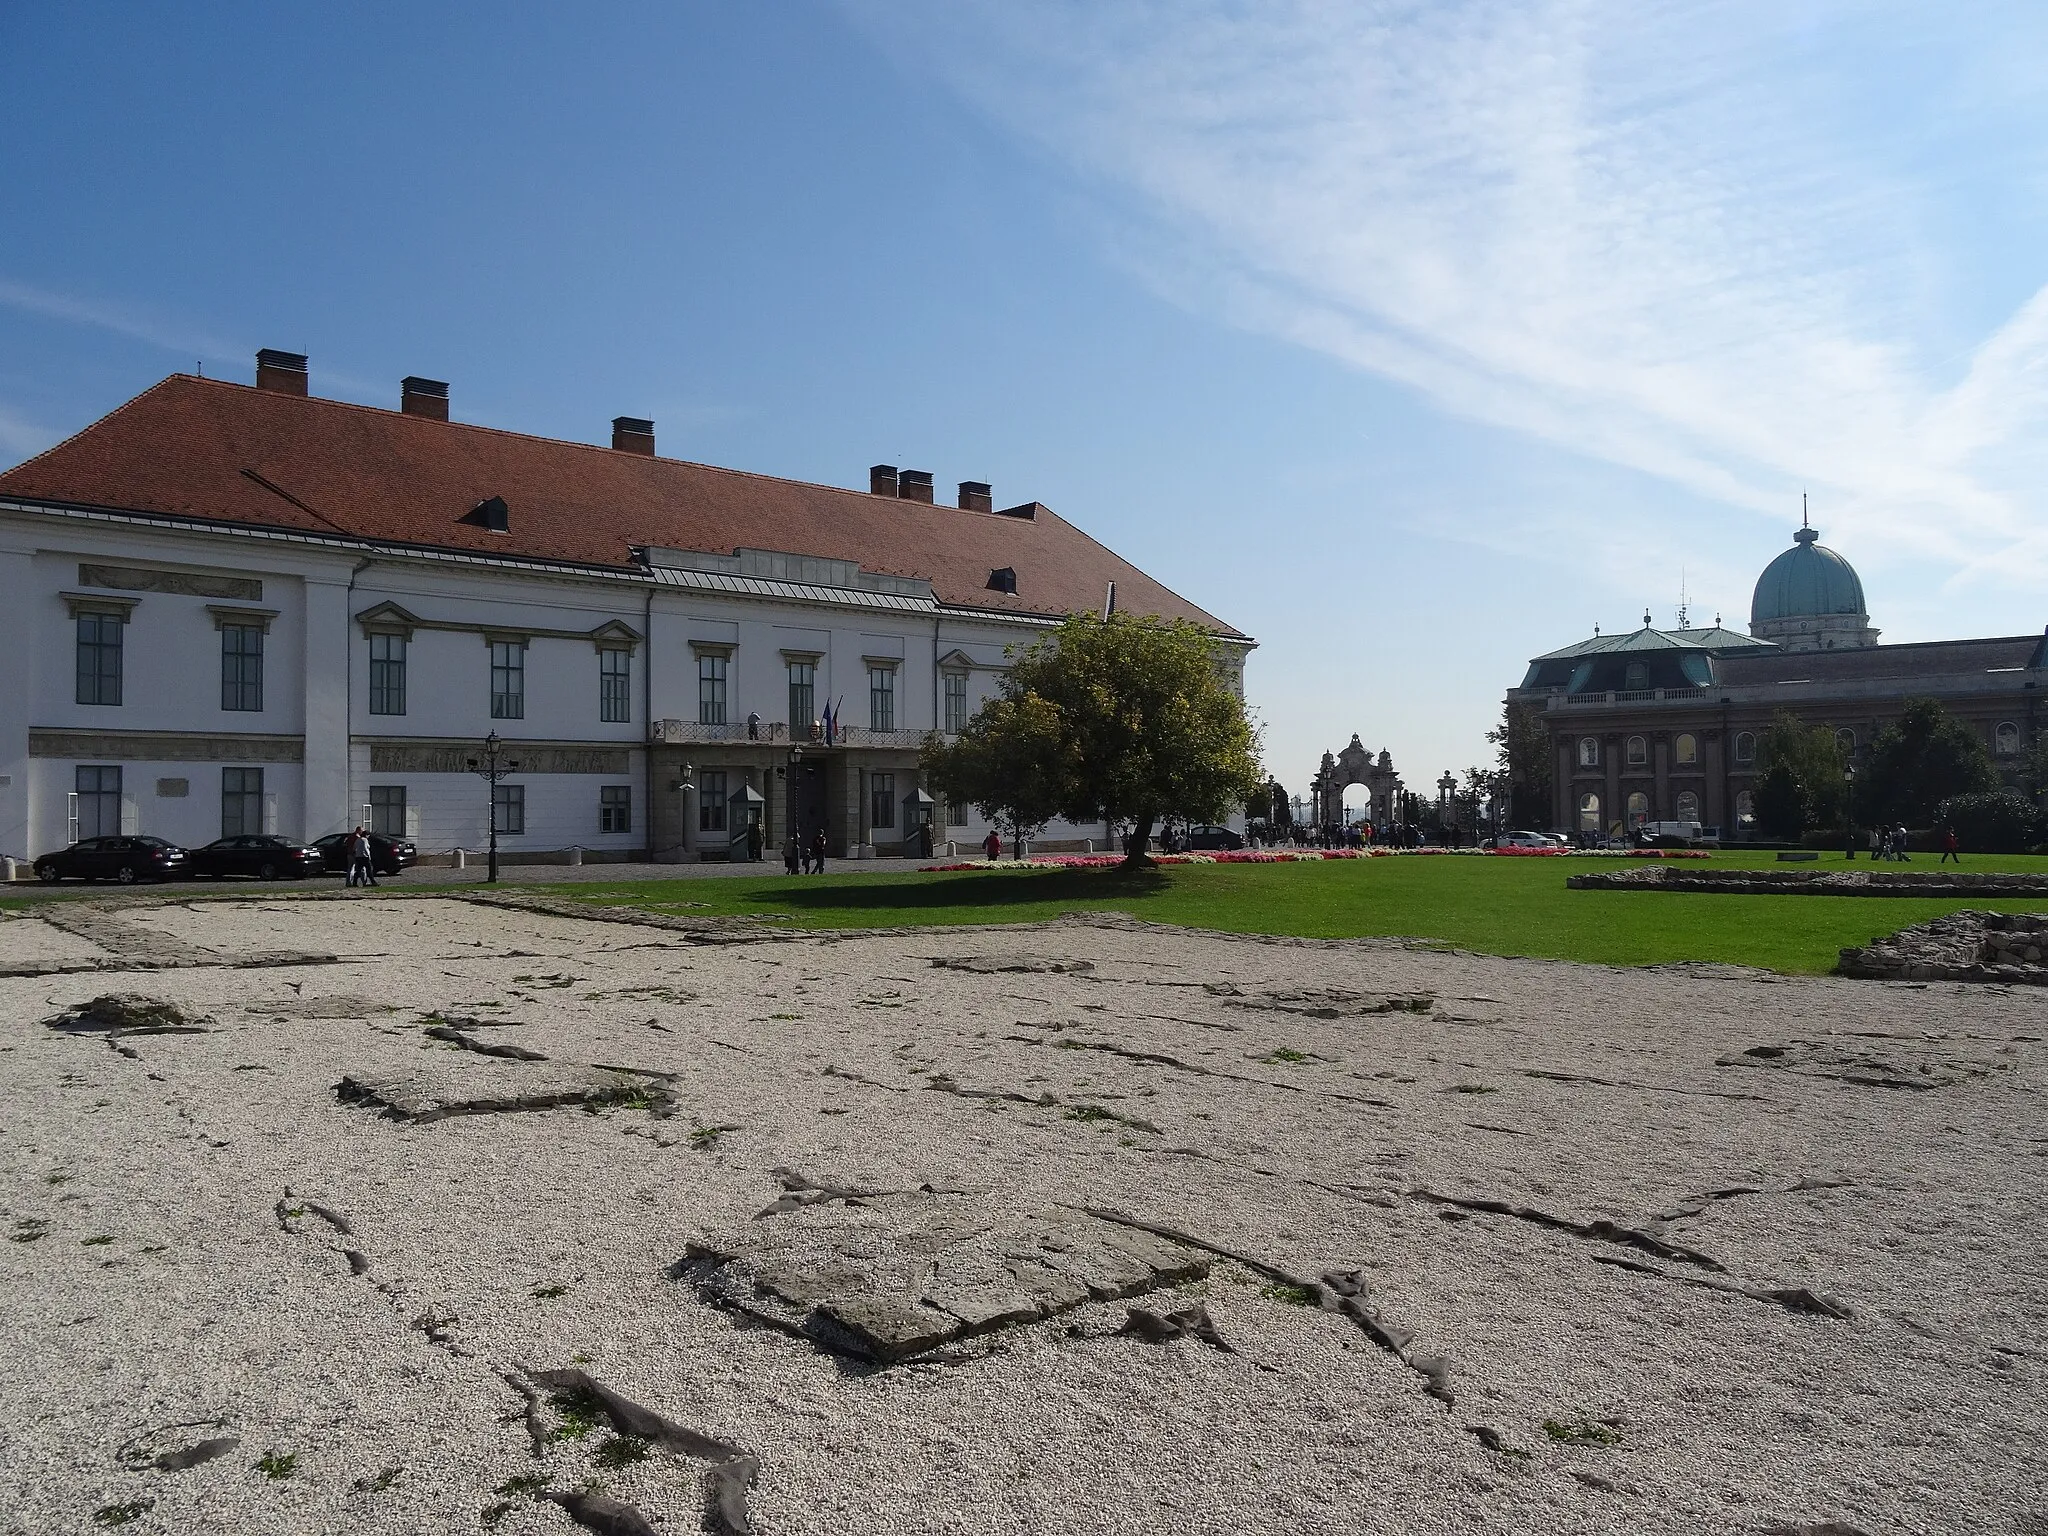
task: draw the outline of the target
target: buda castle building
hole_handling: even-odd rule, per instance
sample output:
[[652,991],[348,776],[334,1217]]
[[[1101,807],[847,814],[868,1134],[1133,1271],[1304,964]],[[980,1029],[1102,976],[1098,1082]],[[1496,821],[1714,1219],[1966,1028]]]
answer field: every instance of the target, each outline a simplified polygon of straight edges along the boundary
[[1649,620],[1631,633],[1595,637],[1536,657],[1507,703],[1528,712],[1544,728],[1552,769],[1552,827],[1566,833],[1606,837],[1655,819],[1701,822],[1733,841],[1754,836],[1757,742],[1780,710],[1832,730],[1852,764],[1909,697],[1931,697],[1982,737],[1995,763],[2011,780],[2026,746],[2044,725],[2040,686],[2048,676],[2048,634],[1884,645],[1871,623],[1861,582],[1851,565],[1803,525],[1756,582],[1747,636],[1719,626],[1658,630]]

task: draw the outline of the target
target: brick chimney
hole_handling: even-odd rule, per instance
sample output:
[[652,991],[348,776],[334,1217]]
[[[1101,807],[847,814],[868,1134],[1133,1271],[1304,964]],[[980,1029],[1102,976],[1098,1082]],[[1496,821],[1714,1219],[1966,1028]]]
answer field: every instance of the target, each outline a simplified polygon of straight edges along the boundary
[[650,456],[655,456],[654,423],[650,420],[622,416],[613,420],[612,447],[616,450]]
[[933,502],[933,476],[929,471],[905,470],[898,472],[898,498],[929,504]]
[[992,486],[985,482],[959,482],[958,505],[960,509],[987,513],[993,511]]
[[893,499],[898,496],[898,472],[896,466],[879,464],[870,467],[870,491],[873,495],[887,497]]
[[256,388],[300,396],[308,395],[307,356],[296,354],[265,348],[257,353]]
[[449,385],[444,381],[437,381],[416,376],[408,376],[402,382],[402,413],[445,422],[449,419]]

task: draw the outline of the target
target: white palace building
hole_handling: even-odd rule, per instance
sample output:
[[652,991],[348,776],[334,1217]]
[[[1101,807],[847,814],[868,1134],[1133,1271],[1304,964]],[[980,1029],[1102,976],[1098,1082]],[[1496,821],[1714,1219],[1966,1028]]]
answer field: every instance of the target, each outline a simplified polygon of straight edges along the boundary
[[[650,421],[616,418],[609,449],[451,422],[446,384],[408,377],[392,411],[311,397],[303,356],[263,351],[252,386],[176,374],[66,441],[0,476],[0,852],[25,860],[87,836],[146,832],[186,846],[257,830],[310,839],[357,823],[417,841],[424,856],[484,846],[493,820],[508,856],[671,861],[726,857],[756,818],[771,856],[790,828],[824,830],[834,853],[898,853],[924,816],[938,841],[976,842],[987,831],[970,808],[933,806],[918,785],[918,747],[929,730],[956,731],[999,682],[1009,656],[1071,612],[1115,608],[1191,620],[1219,637],[1240,681],[1252,640],[1186,602],[1036,502],[996,510],[988,484],[962,482],[957,507],[935,504],[930,473],[875,466],[866,492],[802,483],[659,457]],[[493,731],[519,766],[494,790],[469,767]],[[1043,840],[1057,847],[1106,838],[1108,827],[1054,824]]]

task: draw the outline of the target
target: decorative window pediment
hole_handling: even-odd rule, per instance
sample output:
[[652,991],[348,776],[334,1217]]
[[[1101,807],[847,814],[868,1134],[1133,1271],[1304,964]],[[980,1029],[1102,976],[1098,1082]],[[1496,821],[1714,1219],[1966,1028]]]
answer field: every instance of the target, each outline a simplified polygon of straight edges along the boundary
[[366,635],[374,633],[399,634],[409,639],[413,631],[421,623],[417,617],[394,602],[385,601],[356,614],[359,627]]

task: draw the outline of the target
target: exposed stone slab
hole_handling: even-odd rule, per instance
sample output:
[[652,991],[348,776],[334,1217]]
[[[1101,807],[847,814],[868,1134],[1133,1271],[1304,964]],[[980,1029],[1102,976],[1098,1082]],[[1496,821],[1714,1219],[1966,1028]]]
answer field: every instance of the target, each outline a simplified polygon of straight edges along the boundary
[[1041,1320],[1089,1303],[1134,1297],[1207,1274],[1208,1257],[1165,1239],[1062,1207],[1019,1211],[1014,1201],[987,1193],[872,1194],[853,1204],[812,1204],[692,1242],[680,1272],[696,1280],[705,1299],[805,1337],[832,1351],[883,1364],[897,1363],[965,1339]]
[[1863,1045],[1837,1037],[1823,1040],[1792,1039],[1781,1043],[1762,1044],[1717,1058],[1717,1066],[1788,1071],[1802,1076],[1832,1079],[1860,1086],[1908,1090],[1930,1090],[1989,1074],[1990,1063],[1959,1056],[1941,1042],[1886,1041],[1881,1045]]
[[1569,889],[1660,890],[1733,894],[1796,894],[1881,897],[1945,896],[1971,897],[2048,896],[2048,874],[1973,872],[1933,869],[1922,872],[1848,867],[1836,869],[1786,870],[1693,869],[1660,863],[1636,868],[1580,874],[1566,878]]
[[72,1006],[45,1021],[47,1027],[69,1033],[103,1033],[113,1036],[133,1034],[204,1033],[216,1022],[210,1015],[189,1013],[170,1001],[137,993],[108,993]]
[[1067,959],[1025,954],[936,957],[931,960],[932,967],[981,974],[1032,973],[1086,975],[1094,972],[1096,968],[1092,961]]
[[641,1102],[665,1109],[668,1095],[642,1077],[620,1071],[558,1063],[513,1062],[463,1053],[400,1071],[350,1074],[335,1085],[341,1102],[382,1108],[388,1118],[424,1124],[455,1115],[539,1111],[574,1105]]
[[1842,949],[1837,969],[1841,974],[1858,978],[1903,981],[1935,980],[2048,985],[2048,916],[1964,910],[1905,929],[1866,947]]

